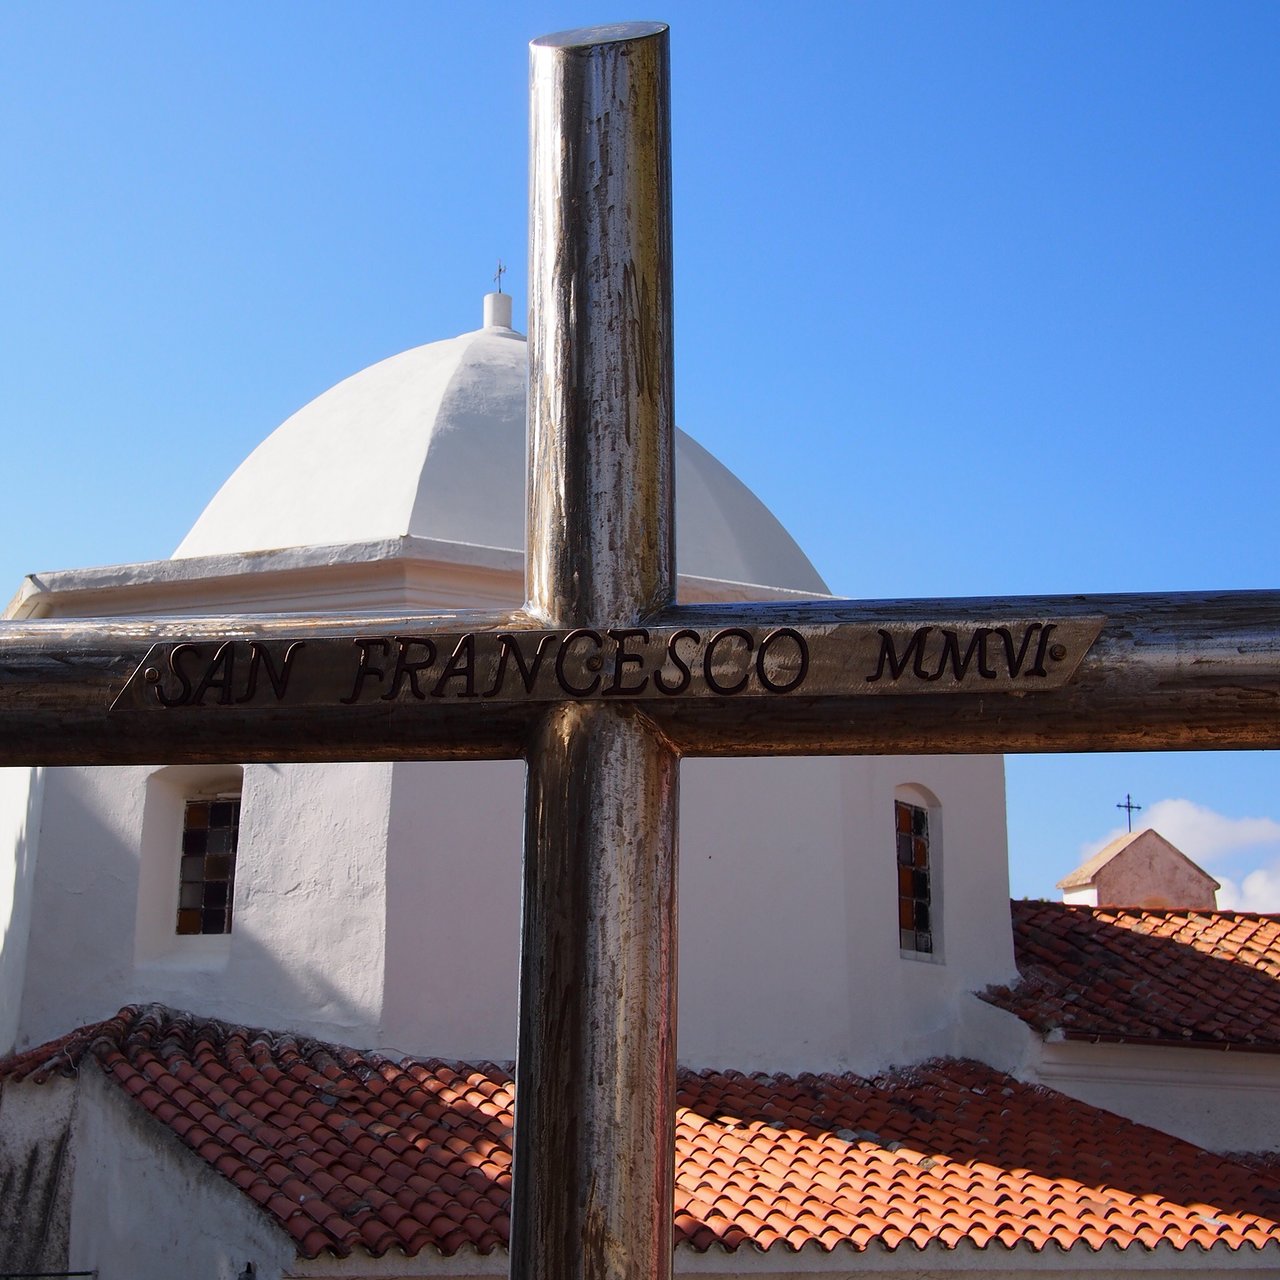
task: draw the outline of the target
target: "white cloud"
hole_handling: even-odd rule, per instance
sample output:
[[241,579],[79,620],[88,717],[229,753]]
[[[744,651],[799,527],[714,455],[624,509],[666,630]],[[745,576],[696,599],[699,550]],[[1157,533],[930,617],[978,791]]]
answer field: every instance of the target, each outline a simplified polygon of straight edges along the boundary
[[1219,909],[1260,912],[1280,912],[1280,861],[1266,867],[1260,868],[1246,874],[1239,883],[1225,877],[1220,878],[1222,887],[1217,896]]
[[1264,817],[1231,818],[1184,799],[1167,799],[1153,804],[1148,811],[1148,824],[1195,861],[1210,860],[1238,850],[1260,845],[1280,844],[1280,822]]
[[[1280,822],[1264,817],[1232,818],[1185,799],[1163,799],[1147,807],[1141,816],[1140,827],[1151,827],[1194,861],[1205,863],[1239,850],[1257,846],[1280,845]],[[1102,838],[1082,846],[1081,861],[1087,858],[1127,831],[1125,827],[1117,827]],[[1256,876],[1273,876],[1280,867],[1278,862],[1275,867],[1250,873],[1241,883],[1241,891]]]

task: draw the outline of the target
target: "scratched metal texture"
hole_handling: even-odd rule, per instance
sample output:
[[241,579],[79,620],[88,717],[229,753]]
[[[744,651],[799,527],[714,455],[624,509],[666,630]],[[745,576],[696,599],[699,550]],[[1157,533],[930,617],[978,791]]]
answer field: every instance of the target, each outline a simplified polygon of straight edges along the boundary
[[[763,630],[873,624],[994,623],[1007,618],[1104,618],[1101,631],[1063,688],[1027,694],[956,688],[861,698],[813,684],[779,698],[647,699],[646,712],[679,753],[692,755],[1223,749],[1280,747],[1280,591],[1070,596],[668,607],[642,621],[656,630],[686,627],[707,632],[734,626]],[[406,698],[348,706],[222,705],[154,714],[108,710],[156,643],[244,639],[541,630],[547,623],[522,614],[452,613],[331,620],[289,617],[0,623],[0,764],[148,763],[522,757],[540,709],[534,703],[493,701],[482,713],[465,701]]]
[[[678,755],[635,707],[594,701],[555,704],[532,723],[528,764],[512,1204],[511,1275],[522,1280],[664,1280],[671,1275],[675,1072],[675,923]],[[553,628],[628,627],[675,600],[672,292],[668,33],[663,24],[627,24],[544,38],[531,44],[529,512],[526,609]]]

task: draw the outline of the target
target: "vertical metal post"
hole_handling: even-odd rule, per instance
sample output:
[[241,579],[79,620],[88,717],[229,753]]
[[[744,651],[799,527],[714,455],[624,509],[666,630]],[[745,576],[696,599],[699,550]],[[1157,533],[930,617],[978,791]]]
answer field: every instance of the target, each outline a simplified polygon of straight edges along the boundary
[[[664,739],[634,709],[601,701],[558,705],[546,714],[529,745],[511,1267],[516,1280],[659,1280],[670,1275],[675,1043],[675,890],[678,760]],[[669,83],[666,27],[659,24],[631,24],[546,36],[531,45],[530,333],[528,611],[556,627],[627,628],[674,600],[674,557]]]
[[627,625],[674,600],[673,372],[668,40],[662,24],[628,24],[546,36],[531,44],[530,317],[528,608],[557,626]]
[[530,752],[527,801],[520,1023],[516,1078],[516,1125],[510,1273],[515,1280],[662,1280],[672,1266],[676,817],[678,760],[648,725],[626,711],[562,703],[545,718]]

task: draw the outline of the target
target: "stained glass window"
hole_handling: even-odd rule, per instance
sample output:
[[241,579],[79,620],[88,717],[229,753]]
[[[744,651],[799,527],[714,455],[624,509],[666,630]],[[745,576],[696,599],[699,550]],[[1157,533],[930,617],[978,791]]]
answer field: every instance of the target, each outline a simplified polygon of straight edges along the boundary
[[932,904],[931,900],[928,809],[901,801],[895,801],[895,813],[900,945],[902,949],[927,954],[933,953]]
[[181,935],[222,934],[231,932],[233,892],[241,801],[237,796],[187,801],[185,808],[180,866],[180,877],[176,932]]

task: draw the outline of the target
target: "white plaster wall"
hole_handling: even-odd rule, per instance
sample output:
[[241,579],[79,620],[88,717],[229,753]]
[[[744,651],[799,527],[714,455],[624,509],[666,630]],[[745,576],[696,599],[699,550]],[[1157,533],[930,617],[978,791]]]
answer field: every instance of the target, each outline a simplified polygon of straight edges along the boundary
[[60,1036],[73,1027],[109,1016],[132,996],[134,929],[138,883],[138,852],[147,770],[139,767],[50,769],[46,772],[40,836],[41,855],[36,866],[32,899],[32,919],[17,1045],[22,1047]]
[[[134,1001],[157,1001],[251,1025],[287,1027],[343,1042],[443,1057],[509,1059],[515,1054],[524,773],[521,762],[418,764],[250,766],[245,769],[233,932],[228,937],[182,938],[172,933],[182,798],[216,784],[220,773],[203,768],[50,771],[46,855],[37,878],[37,905],[46,924],[33,939],[21,1032],[28,1043],[52,1037]],[[968,993],[1013,976],[999,758],[690,760],[682,765],[678,1051],[682,1062],[753,1070],[873,1070],[935,1054],[979,1051],[990,1022]],[[939,802],[933,835],[938,954],[933,960],[904,956],[898,949],[893,819],[895,787],[924,786]]]
[[388,863],[386,988],[381,1043],[385,1049],[447,1057],[504,1061],[514,1058],[519,952],[524,773],[523,761],[397,763],[392,780]]
[[[963,1033],[967,1009],[985,1034],[991,1025],[969,992],[1014,976],[1003,821],[1002,763],[998,758],[858,759],[823,758],[691,760],[682,763],[678,1057],[685,1064],[759,1070],[868,1070],[933,1054],[973,1050],[976,1035]],[[524,767],[518,763],[460,763],[395,765],[389,838],[387,905],[387,973],[381,1045],[404,1052],[510,1060],[515,1053]],[[910,781],[926,785],[938,798],[942,956],[936,961],[904,958],[898,948],[893,817],[894,787]]]
[[1041,1044],[1033,1078],[1072,1097],[1163,1131],[1215,1152],[1280,1151],[1280,1067],[1273,1055],[1170,1047],[1056,1041]]
[[1094,907],[1098,905],[1096,888],[1086,888],[1063,891],[1062,900],[1064,904]]
[[[845,829],[848,968],[851,991],[850,1068],[863,1072],[938,1055],[974,1052],[971,1019],[981,1016],[971,993],[995,982],[1013,981],[1015,974],[1009,906],[1002,757],[883,757],[845,761]],[[900,951],[898,939],[896,865],[893,822],[895,793],[902,787],[921,788],[937,800],[930,808],[935,951],[931,959]]]
[[[888,757],[848,762],[845,795],[846,840],[852,852],[846,889],[849,906],[849,966],[854,994],[854,1068],[864,1071],[959,1050],[960,1019],[973,990],[1014,975],[1003,817],[1003,763],[999,757]],[[935,953],[930,958],[900,951],[898,939],[896,868],[893,827],[894,801],[902,787],[929,795]]]
[[156,1280],[236,1280],[247,1262],[254,1263],[256,1280],[276,1280],[291,1272],[296,1253],[290,1239],[246,1196],[193,1153],[90,1064],[79,1075],[80,1096],[74,1127],[75,1167],[73,1183],[69,1270],[96,1270],[101,1279]]
[[[963,1030],[972,991],[1014,975],[1003,817],[1003,770],[1000,758],[886,758],[686,761],[682,782],[680,1059],[690,1065],[777,1071],[855,1070],[863,1073],[941,1053],[972,1052],[973,1038]],[[941,824],[936,830],[935,912],[940,903],[939,953],[932,960],[902,955],[898,942],[893,812],[894,788],[910,782],[927,787],[939,800]]]
[[1186,1280],[1213,1280],[1225,1273],[1259,1277],[1273,1276],[1279,1252],[1218,1247],[1208,1258],[1202,1250],[1175,1251],[1172,1247],[1092,1250],[1083,1242],[1068,1253],[1056,1247],[1041,1252],[1000,1247],[980,1249],[964,1241],[953,1248],[931,1245],[921,1251],[906,1243],[893,1250],[877,1248],[862,1252],[842,1247],[826,1252],[809,1248],[798,1254],[783,1252],[781,1245],[766,1251],[742,1249],[730,1254],[715,1248],[701,1254],[680,1247],[675,1254],[675,1273],[711,1280],[791,1280],[804,1275],[863,1280],[939,1280],[947,1276],[1000,1276],[1012,1280],[1074,1280],[1083,1275],[1095,1280],[1126,1280],[1135,1275]]
[[1016,1078],[1035,1082],[1041,1044],[1041,1037],[1017,1017],[986,1002],[974,994],[958,998],[956,1009],[957,1015],[953,1047],[949,1052],[957,1057],[977,1059]]
[[22,989],[24,983],[45,776],[43,769],[3,768],[0,772],[0,1056],[13,1049],[18,1032]]
[[[340,1041],[443,1056],[509,1059],[514,1055],[524,783],[522,764],[450,764],[253,766],[246,769],[234,933],[227,939],[176,939],[169,925],[177,866],[150,880],[147,867],[163,863],[185,777],[180,770],[67,770],[51,774],[46,867],[36,878],[41,940],[28,973],[21,1031],[28,1041],[51,1037],[133,1000],[154,1000],[254,1025],[287,1026]],[[967,992],[1013,977],[1004,828],[1002,762],[997,758],[693,760],[682,765],[679,1053],[690,1064],[776,1070],[870,1069],[944,1052],[972,1052],[991,1028]],[[934,961],[902,956],[897,945],[893,789],[906,783],[925,787],[939,802],[940,953]],[[450,601],[496,599],[518,587],[518,574],[458,546],[432,542],[430,557],[409,556],[425,575],[414,591],[435,583]],[[206,596],[221,598],[233,565],[211,579],[194,560],[175,560],[162,585],[170,606],[198,612]],[[64,583],[55,594],[63,617],[153,571],[145,566],[110,571],[111,582]],[[329,551],[314,549],[275,568],[304,598]],[[378,553],[386,572],[411,549],[392,538]],[[778,540],[756,517],[737,513],[764,544]],[[242,578],[253,578],[257,561],[243,556]]]
[[56,1037],[74,1026],[109,1016],[125,1003],[155,1001],[251,1025],[282,1026],[364,1045],[376,1039],[381,1014],[385,915],[385,853],[391,765],[252,766],[245,769],[233,931],[226,937],[177,937],[173,931],[182,797],[188,789],[200,790],[211,773],[206,769],[61,769],[48,771],[42,837],[48,854],[38,863],[32,909],[39,926],[32,929],[18,1041],[25,1045]]
[[0,1089],[0,1268],[20,1272],[54,1272],[67,1268],[74,1152],[71,1132],[77,1097],[74,1081],[56,1077],[43,1085],[7,1082]]
[[358,1046],[368,1044],[376,1031],[381,1007],[385,929],[385,852],[392,769],[389,763],[332,765],[261,765],[246,768],[235,913],[228,964],[215,1001],[202,1000],[197,1009],[253,1025],[287,1027]]
[[685,760],[681,772],[678,1057],[686,1065],[732,1067],[747,1070],[825,1069],[846,1059],[850,1022],[840,785],[841,762],[833,759]]

